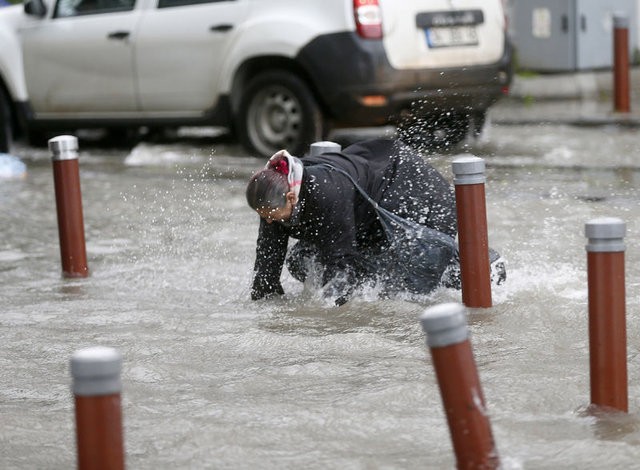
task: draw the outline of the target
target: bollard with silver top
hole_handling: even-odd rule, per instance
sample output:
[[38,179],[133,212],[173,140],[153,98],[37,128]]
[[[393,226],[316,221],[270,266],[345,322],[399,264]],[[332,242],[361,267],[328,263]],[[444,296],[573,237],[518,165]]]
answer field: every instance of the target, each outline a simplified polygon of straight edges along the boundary
[[320,155],[324,153],[333,152],[340,152],[342,149],[341,145],[337,143],[329,141],[318,141],[320,142],[315,142],[310,145],[310,151],[309,156],[316,156]]
[[124,447],[122,433],[121,390],[121,380],[122,358],[119,352],[112,348],[104,347],[92,347],[76,351],[72,356],[70,366],[72,376],[75,407],[78,466],[80,470],[108,469],[119,470],[124,469]]
[[629,47],[629,19],[625,14],[619,13],[615,13],[613,19],[613,80],[614,112],[627,113],[631,111],[630,100],[630,77],[629,56],[630,52]]
[[454,159],[452,163],[452,169],[454,177],[459,247],[462,293],[463,303],[469,307],[492,307],[491,284],[485,193],[485,163],[483,159],[473,156],[465,156]]
[[420,318],[423,329],[427,335],[427,345],[430,347],[442,347],[460,343],[468,339],[467,314],[463,305],[455,303],[445,303],[427,309]]
[[122,358],[119,352],[112,348],[104,347],[93,347],[76,351],[73,355],[70,362],[71,372],[73,379],[73,391],[75,395],[86,396],[94,396],[107,395],[121,392],[121,380],[120,376],[122,367]]
[[63,135],[52,138],[48,142],[49,148],[52,154],[52,161],[78,159],[78,151],[79,147],[78,140],[75,136],[67,135]]
[[624,221],[618,218],[610,217],[602,217],[593,219],[585,224],[585,235],[588,240],[586,247],[587,252],[614,252],[625,251],[625,246],[624,239],[626,231],[626,225]]
[[454,185],[480,184],[484,184],[486,180],[485,171],[485,161],[481,158],[469,155],[467,156],[459,157],[452,161],[452,169],[454,176]]
[[587,255],[590,371],[591,404],[600,407],[606,407],[628,412],[628,403],[627,348],[626,321],[625,264],[624,256],[625,248],[624,240],[626,225],[620,218],[604,217],[591,220],[585,224],[585,235],[588,240],[586,247]]
[[613,24],[614,28],[619,29],[625,29],[629,28],[630,23],[629,22],[629,18],[623,13],[618,12],[613,14]]
[[87,277],[89,273],[87,264],[80,182],[78,156],[78,141],[76,137],[68,135],[62,135],[49,140],[49,146],[52,156],[60,248],[63,276],[68,278]]
[[427,309],[420,317],[421,324],[427,335],[427,343],[429,347],[449,427],[458,468],[462,469],[472,468],[495,469],[500,468],[500,460],[496,450],[479,378],[469,339],[466,308],[459,303],[445,303]]

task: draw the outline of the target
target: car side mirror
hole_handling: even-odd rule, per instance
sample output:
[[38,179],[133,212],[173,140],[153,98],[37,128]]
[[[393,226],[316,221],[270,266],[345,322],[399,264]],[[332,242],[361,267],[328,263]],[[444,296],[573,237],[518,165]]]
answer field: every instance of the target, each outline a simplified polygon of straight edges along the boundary
[[27,0],[24,4],[24,12],[28,15],[36,16],[41,18],[45,16],[47,12],[47,8],[43,0]]

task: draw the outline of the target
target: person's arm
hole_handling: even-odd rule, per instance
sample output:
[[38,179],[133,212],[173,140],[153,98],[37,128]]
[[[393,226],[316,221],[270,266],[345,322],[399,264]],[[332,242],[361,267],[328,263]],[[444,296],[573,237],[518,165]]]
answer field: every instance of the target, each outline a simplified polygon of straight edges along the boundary
[[256,258],[254,268],[254,275],[251,293],[251,299],[255,300],[276,295],[283,295],[284,293],[280,280],[280,278],[286,254],[288,239],[288,235],[284,227],[277,223],[268,224],[261,218],[256,250]]
[[322,262],[325,267],[323,282],[325,284],[333,279],[345,275],[349,275],[355,272],[355,264],[357,256],[357,252],[355,242],[355,226],[353,223],[353,209],[332,214],[333,218],[324,231],[323,241],[320,245],[320,257]]

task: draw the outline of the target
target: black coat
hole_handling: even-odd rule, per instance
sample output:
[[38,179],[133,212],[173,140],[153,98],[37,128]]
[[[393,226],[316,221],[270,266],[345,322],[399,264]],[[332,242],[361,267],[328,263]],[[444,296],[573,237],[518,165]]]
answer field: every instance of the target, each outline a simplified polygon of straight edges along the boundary
[[304,167],[301,190],[292,218],[288,223],[267,223],[261,218],[258,239],[251,298],[256,299],[273,294],[283,294],[280,278],[286,255],[289,236],[317,247],[321,264],[325,267],[323,282],[327,282],[340,273],[346,274],[348,280],[358,276],[358,264],[361,253],[368,250],[384,249],[386,242],[383,230],[371,205],[359,192],[347,177],[318,164],[328,163],[345,171],[376,201],[383,207],[403,217],[452,236],[456,234],[455,198],[451,187],[442,175],[411,149],[399,142],[386,139],[376,139],[351,145],[339,153],[329,153],[314,157],[307,156],[302,159]]

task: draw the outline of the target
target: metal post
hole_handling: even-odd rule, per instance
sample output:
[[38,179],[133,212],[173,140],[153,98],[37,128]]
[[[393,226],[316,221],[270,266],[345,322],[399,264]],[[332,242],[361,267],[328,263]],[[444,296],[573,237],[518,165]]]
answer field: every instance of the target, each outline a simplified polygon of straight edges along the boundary
[[75,403],[76,430],[78,461],[78,470],[121,470],[125,468],[124,449],[122,433],[121,392],[121,375],[122,357],[115,349],[104,347],[93,347],[75,351],[70,362]]
[[52,156],[57,213],[61,256],[63,276],[68,278],[87,277],[89,273],[87,264],[83,217],[78,158],[78,140],[75,136],[62,135],[49,140],[49,146]]
[[334,142],[328,141],[318,141],[320,142],[315,142],[310,145],[310,156],[316,156],[320,155],[324,153],[333,152],[340,152],[342,148],[340,144]]
[[497,469],[500,465],[499,457],[496,450],[479,378],[469,339],[465,306],[455,303],[446,303],[429,308],[420,317],[421,324],[427,335],[427,344],[430,350],[450,431],[458,469]]
[[630,111],[629,46],[628,34],[629,26],[629,21],[627,17],[622,15],[616,15],[613,20],[614,22],[614,86],[614,112],[629,113]]
[[452,163],[452,169],[454,176],[460,261],[462,292],[463,303],[469,307],[492,307],[490,267],[485,194],[485,163],[483,159],[472,156],[456,158]]
[[628,412],[628,399],[626,329],[624,239],[626,227],[622,220],[615,218],[597,218],[585,224],[585,234],[588,239],[587,245],[589,333],[591,404],[599,406],[613,408]]

